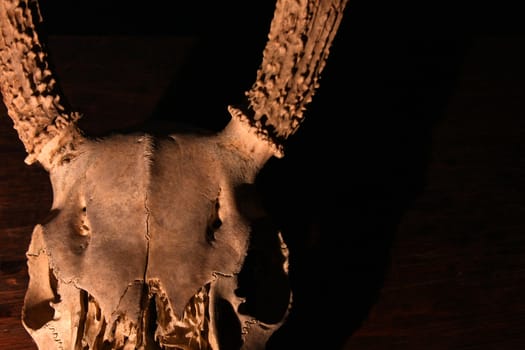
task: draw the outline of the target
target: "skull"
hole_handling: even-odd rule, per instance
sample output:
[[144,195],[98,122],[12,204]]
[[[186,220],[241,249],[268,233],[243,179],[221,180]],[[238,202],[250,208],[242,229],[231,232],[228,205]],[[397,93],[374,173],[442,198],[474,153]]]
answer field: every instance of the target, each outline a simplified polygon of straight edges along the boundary
[[79,114],[67,105],[48,62],[44,43],[40,40],[36,24],[41,20],[37,0],[0,0],[0,91],[15,128],[28,153],[27,164],[38,163],[48,171],[53,190],[53,202],[49,217],[35,227],[27,254],[29,279],[21,321],[40,349],[263,349],[271,336],[285,321],[292,305],[292,293],[288,279],[288,251],[279,231],[265,213],[257,198],[256,177],[270,157],[283,157],[282,144],[299,128],[305,107],[312,99],[332,41],[340,22],[347,0],[278,0],[257,78],[242,106],[229,108],[232,119],[220,132],[191,131],[172,134],[132,133],[96,138],[87,136],[76,126]]
[[237,119],[232,119],[228,127],[218,134],[193,133],[156,137],[149,135],[118,135],[105,139],[87,141],[80,145],[77,158],[65,161],[50,172],[54,196],[52,215],[47,222],[35,228],[28,253],[30,282],[25,301],[23,323],[41,349],[64,348],[95,349],[107,347],[113,349],[156,348],[207,349],[253,347],[255,343],[263,343],[280,324],[288,310],[291,295],[287,280],[287,250],[281,237],[258,206],[253,183],[261,162],[271,155],[271,150]]

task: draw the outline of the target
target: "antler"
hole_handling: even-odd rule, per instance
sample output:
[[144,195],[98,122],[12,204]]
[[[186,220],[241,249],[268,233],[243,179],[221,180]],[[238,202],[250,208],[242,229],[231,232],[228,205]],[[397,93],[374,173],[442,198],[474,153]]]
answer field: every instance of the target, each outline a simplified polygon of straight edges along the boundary
[[246,93],[249,103],[249,110],[243,112],[230,106],[231,114],[248,122],[264,138],[277,147],[277,155],[282,155],[282,144],[291,135],[295,133],[303,119],[303,113],[319,86],[318,80],[323,69],[332,43],[342,19],[347,0],[278,0],[271,25],[267,43],[263,53],[263,59],[254,84]]
[[78,145],[82,139],[82,134],[75,124],[81,116],[66,106],[65,99],[59,90],[57,82],[50,68],[47,60],[48,56],[44,44],[38,36],[37,27],[42,21],[37,0],[2,0],[0,4],[0,90],[9,115],[28,154],[25,163],[30,164],[38,161],[48,170],[56,164],[67,160],[74,156]]

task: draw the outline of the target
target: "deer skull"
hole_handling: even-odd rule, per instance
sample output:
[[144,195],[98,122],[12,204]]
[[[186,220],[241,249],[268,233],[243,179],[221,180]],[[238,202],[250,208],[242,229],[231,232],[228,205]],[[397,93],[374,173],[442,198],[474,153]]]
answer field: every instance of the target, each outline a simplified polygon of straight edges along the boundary
[[291,307],[292,294],[288,280],[288,250],[280,234],[259,205],[254,187],[256,176],[270,157],[282,157],[282,144],[299,126],[304,108],[313,95],[346,1],[278,1],[262,63],[255,84],[247,93],[247,107],[228,107],[233,119],[219,133],[203,132],[156,135],[144,133],[114,135],[101,138],[89,138],[75,125],[80,115],[67,107],[48,64],[46,52],[35,25],[40,21],[37,1],[1,0],[0,5],[0,86],[4,102],[28,154],[27,164],[38,163],[48,171],[53,190],[53,203],[49,219],[35,227],[27,254],[30,280],[24,303],[22,322],[40,349],[263,349],[271,334],[284,322]]

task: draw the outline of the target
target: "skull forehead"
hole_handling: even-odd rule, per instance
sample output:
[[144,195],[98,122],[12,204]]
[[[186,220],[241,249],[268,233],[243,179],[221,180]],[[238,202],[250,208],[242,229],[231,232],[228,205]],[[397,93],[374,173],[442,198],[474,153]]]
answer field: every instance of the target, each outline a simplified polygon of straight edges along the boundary
[[239,272],[248,247],[250,228],[246,219],[243,215],[237,197],[241,185],[249,180],[243,176],[242,159],[232,159],[231,149],[225,151],[224,145],[220,137],[195,139],[181,134],[170,142],[162,142],[157,145],[151,168],[150,197],[146,200],[149,213],[148,224],[148,233],[150,237],[148,269],[145,278],[161,282],[173,308],[180,314],[189,299],[199,288],[213,280],[216,273],[223,275],[232,275]]
[[[195,201],[199,196],[216,197],[219,186],[224,189],[250,180],[243,168],[243,163],[239,157],[231,154],[231,149],[226,150],[219,135],[204,137],[184,135],[159,139],[150,136],[116,135],[107,139],[96,141],[88,141],[83,145],[79,157],[69,164],[53,169],[50,174],[54,192],[55,206],[60,206],[75,192],[82,196],[87,200],[100,196],[104,198],[104,202],[110,204],[124,204],[128,201],[144,200],[145,195],[163,197],[171,203],[174,198],[163,194],[167,190],[177,197],[179,202],[190,199]],[[186,190],[194,187],[196,191]]]
[[144,203],[147,174],[143,156],[139,150],[145,146],[136,139],[121,137],[104,141],[91,142],[83,145],[81,156],[69,163],[52,171],[50,175],[53,186],[54,197],[53,210],[55,217],[44,225],[46,248],[49,253],[54,272],[62,282],[71,283],[95,296],[100,303],[102,309],[108,314],[117,309],[121,299],[130,284],[137,280],[143,280],[147,249],[145,218],[147,214]]
[[[239,168],[239,159],[232,159],[231,150],[225,152],[218,137],[194,137],[184,135],[174,138],[156,139],[149,136],[116,136],[100,141],[93,141],[84,145],[80,157],[51,173],[54,191],[54,218],[44,225],[47,246],[54,266],[59,266],[58,277],[65,281],[73,281],[81,288],[87,290],[99,300],[103,310],[112,312],[118,309],[120,302],[130,286],[138,281],[147,282],[153,280],[161,283],[174,309],[180,313],[191,296],[201,287],[212,280],[216,272],[229,275],[239,271],[247,248],[249,229],[235,202],[235,188],[245,181]],[[210,241],[210,219],[220,223]]]

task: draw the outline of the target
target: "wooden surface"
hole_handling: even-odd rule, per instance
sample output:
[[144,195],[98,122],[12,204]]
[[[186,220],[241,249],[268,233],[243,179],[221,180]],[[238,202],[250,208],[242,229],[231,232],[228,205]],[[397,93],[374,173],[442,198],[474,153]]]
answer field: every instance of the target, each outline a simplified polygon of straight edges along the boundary
[[[359,6],[335,42],[319,91],[300,131],[290,141],[284,159],[269,161],[258,182],[268,210],[280,224],[291,251],[291,278],[296,291],[295,308],[287,325],[273,338],[273,348],[281,348],[300,337],[317,349],[376,350],[515,350],[525,348],[525,153],[523,142],[525,135],[525,38],[510,32],[435,32],[366,30],[371,16]],[[85,113],[82,126],[93,134],[140,127],[143,120],[168,120],[219,129],[226,119],[225,103],[235,103],[254,79],[264,37],[244,43],[230,31],[230,39],[171,36],[51,35],[50,44],[64,90],[74,106]],[[34,225],[45,218],[53,200],[47,175],[41,168],[25,166],[23,148],[2,108],[0,122],[0,350],[37,349],[19,321],[27,279],[25,254]]]

